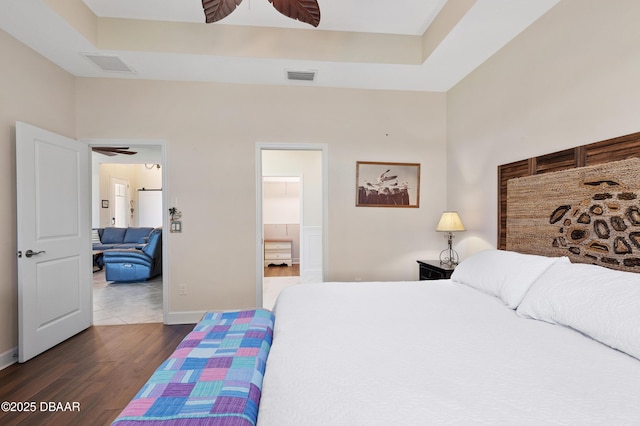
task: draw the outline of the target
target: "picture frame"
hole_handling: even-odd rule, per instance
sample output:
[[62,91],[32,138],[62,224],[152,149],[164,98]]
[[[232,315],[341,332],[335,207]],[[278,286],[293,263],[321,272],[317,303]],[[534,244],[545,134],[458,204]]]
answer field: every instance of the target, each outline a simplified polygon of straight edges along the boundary
[[356,207],[382,207],[405,208],[419,208],[420,188],[420,163],[378,162],[356,161]]
[[102,200],[102,208],[109,208],[109,200]]

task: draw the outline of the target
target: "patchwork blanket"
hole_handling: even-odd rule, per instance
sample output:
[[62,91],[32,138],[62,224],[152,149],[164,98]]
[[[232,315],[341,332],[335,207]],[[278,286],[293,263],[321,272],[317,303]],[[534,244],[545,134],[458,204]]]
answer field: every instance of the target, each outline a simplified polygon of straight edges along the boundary
[[116,426],[193,425],[249,426],[256,425],[264,371],[273,336],[274,315],[264,308],[259,310],[208,313],[183,340],[172,355],[162,364],[112,424]]

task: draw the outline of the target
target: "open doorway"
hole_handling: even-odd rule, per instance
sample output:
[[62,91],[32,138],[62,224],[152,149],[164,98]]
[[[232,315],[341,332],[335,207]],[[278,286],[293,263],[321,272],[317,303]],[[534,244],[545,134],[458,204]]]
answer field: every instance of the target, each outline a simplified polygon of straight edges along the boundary
[[301,176],[264,176],[262,190],[263,198],[264,271],[263,278],[263,306],[272,307],[280,291],[289,286],[301,283],[300,270],[300,235],[303,228],[302,213],[302,192]]
[[[166,272],[162,266],[147,278],[131,280],[116,278],[114,273],[106,274],[107,266],[103,263],[106,250],[135,250],[138,255],[143,252],[143,247],[154,239],[159,248],[149,253],[154,261],[164,263],[162,257],[162,228],[164,216],[162,146],[131,146],[130,150],[136,154],[124,155],[105,155],[99,152],[92,152],[92,228],[95,236],[103,246],[114,242],[107,238],[122,230],[122,245],[118,240],[115,247],[107,249],[97,249],[94,241],[93,306],[93,325],[109,325],[164,321],[164,276]],[[103,262],[94,263],[100,251],[103,251]],[[150,237],[154,233],[160,233],[160,237]],[[126,268],[129,264],[123,263],[121,268]],[[108,268],[115,268],[112,263]]]
[[325,269],[327,200],[326,157],[326,146],[313,144],[294,144],[288,145],[258,144],[257,149],[257,158],[259,178],[257,183],[258,201],[258,211],[257,222],[259,233],[257,252],[258,269],[257,274],[257,305],[272,309],[280,291],[289,286],[312,282],[323,282]]

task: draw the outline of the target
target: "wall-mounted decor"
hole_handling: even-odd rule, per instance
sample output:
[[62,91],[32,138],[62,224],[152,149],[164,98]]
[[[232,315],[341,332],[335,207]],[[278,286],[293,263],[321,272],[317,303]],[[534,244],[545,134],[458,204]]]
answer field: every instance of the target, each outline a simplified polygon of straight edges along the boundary
[[109,208],[109,200],[102,200],[102,208]]
[[369,162],[357,161],[356,166],[356,207],[394,207],[415,208],[419,207],[420,163],[399,163]]
[[173,207],[169,209],[170,217],[170,232],[173,233],[181,233],[182,231],[182,221],[181,223],[182,212],[178,209],[175,207]]
[[640,174],[640,158],[625,160],[509,180],[507,186],[507,233],[506,246],[507,250],[553,256],[567,256],[574,262],[599,264],[610,268],[640,272]]
[[640,132],[578,146],[571,148],[521,160],[498,166],[498,235],[497,248],[506,250],[507,193],[507,184],[510,179],[521,177],[538,175],[581,167],[590,166],[640,157]]

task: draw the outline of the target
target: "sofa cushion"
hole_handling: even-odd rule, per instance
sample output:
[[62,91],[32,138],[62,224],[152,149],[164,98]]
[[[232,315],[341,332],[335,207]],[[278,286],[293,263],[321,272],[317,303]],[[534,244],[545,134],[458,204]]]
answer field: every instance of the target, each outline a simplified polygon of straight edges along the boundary
[[123,243],[137,243],[139,244],[148,242],[145,240],[149,235],[153,229],[152,227],[139,227],[137,228],[131,227],[126,229],[126,232],[124,236]]
[[107,227],[109,228],[104,228],[100,239],[102,244],[118,244],[123,243],[125,234],[128,228]]
[[136,248],[140,250],[145,246],[144,244],[130,243],[126,243],[128,244],[121,243],[123,244],[93,244],[93,250],[100,250],[119,249],[123,249]]
[[137,264],[147,266],[152,266],[153,259],[139,250],[132,248],[129,249],[113,249],[104,251],[103,258],[106,264],[124,263]]
[[116,244],[103,244],[99,243],[99,244],[94,243],[92,247],[92,248],[94,251],[99,250],[106,250],[115,248],[118,245]]

